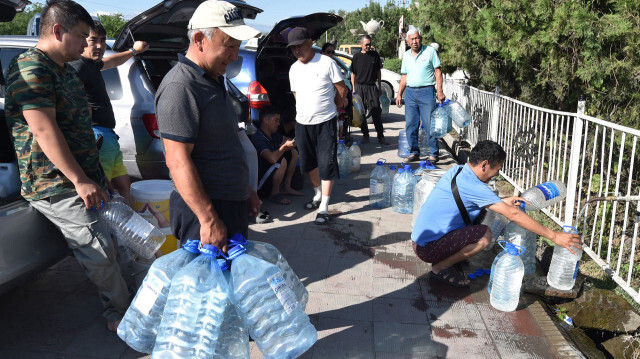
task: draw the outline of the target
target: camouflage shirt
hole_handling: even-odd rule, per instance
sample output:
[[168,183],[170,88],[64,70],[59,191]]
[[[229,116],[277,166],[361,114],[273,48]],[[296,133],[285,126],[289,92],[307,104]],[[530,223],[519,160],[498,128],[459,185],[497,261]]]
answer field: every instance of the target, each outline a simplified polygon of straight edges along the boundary
[[28,200],[37,200],[74,190],[74,186],[46,156],[33,134],[22,113],[25,110],[41,108],[55,108],[56,116],[55,120],[63,135],[75,159],[88,177],[106,190],[105,176],[99,161],[99,156],[92,128],[88,101],[85,94],[83,85],[74,69],[68,64],[61,68],[43,52],[36,48],[31,48],[12,60],[9,65],[6,78],[7,82],[5,105],[6,120],[9,128],[16,153],[22,186],[21,191],[23,197]]

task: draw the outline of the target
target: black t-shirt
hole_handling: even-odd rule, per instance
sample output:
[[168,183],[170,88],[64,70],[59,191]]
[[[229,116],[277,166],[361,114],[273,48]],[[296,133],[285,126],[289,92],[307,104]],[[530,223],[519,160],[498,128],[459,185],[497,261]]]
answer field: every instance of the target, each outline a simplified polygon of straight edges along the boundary
[[93,61],[82,56],[80,59],[69,63],[77,72],[80,79],[84,85],[91,110],[92,126],[99,126],[113,129],[115,126],[115,121],[114,114],[106,88],[104,80],[100,72],[104,64],[102,61]]
[[355,74],[355,80],[357,84],[366,84],[370,85],[377,84],[378,72],[382,67],[380,56],[374,49],[365,53],[357,53],[353,56],[351,66],[350,68],[351,72]]

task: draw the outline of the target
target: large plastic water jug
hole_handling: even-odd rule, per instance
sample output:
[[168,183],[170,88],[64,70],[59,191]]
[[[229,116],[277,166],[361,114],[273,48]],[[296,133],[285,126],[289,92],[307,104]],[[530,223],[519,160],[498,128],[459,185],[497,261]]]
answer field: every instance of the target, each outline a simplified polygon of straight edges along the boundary
[[223,311],[229,300],[229,286],[216,259],[218,252],[217,248],[207,244],[201,250],[201,255],[177,272],[172,281],[167,301],[156,339],[156,343],[152,353],[152,358],[209,358],[214,355],[216,344],[224,318]]
[[427,156],[430,153],[428,145],[428,137],[423,125],[421,124],[419,129],[418,142],[420,154],[423,156]]
[[0,163],[0,199],[9,197],[18,193],[19,193],[21,184],[19,173],[16,161],[8,163]]
[[486,225],[491,229],[492,233],[492,240],[485,250],[491,249],[498,240],[498,239],[502,234],[506,225],[509,221],[507,218],[500,214],[489,209],[487,209],[485,216],[481,223],[481,224]]
[[[223,312],[223,321],[218,340],[216,344],[215,353],[212,359],[245,359],[250,357],[250,342],[248,328],[239,316],[235,307],[229,300]],[[219,258],[218,262],[221,266],[224,276],[228,283],[230,282],[230,272],[228,262]]]
[[413,199],[416,180],[411,171],[410,166],[405,165],[405,169],[398,169],[398,177],[394,180],[392,206],[394,211],[400,213],[411,214],[413,210]]
[[428,169],[420,174],[420,179],[415,186],[414,193],[413,203],[412,220],[411,225],[413,229],[413,225],[414,226],[422,206],[426,201],[429,195],[435,186],[442,176],[446,171],[438,169]]
[[239,233],[235,233],[229,240],[229,246],[233,246],[240,244],[244,246],[247,254],[266,261],[277,266],[282,273],[287,284],[295,295],[296,299],[304,311],[308,302],[309,296],[308,292],[300,280],[279,250],[274,246],[268,243],[257,241],[249,241]]
[[385,91],[382,91],[382,93],[379,98],[381,109],[381,115],[388,114],[389,112],[390,100],[387,96],[387,95]]
[[524,205],[524,209],[528,211],[534,211],[549,207],[558,203],[566,197],[566,187],[562,181],[554,180],[539,184],[524,191],[520,196],[525,199],[530,203]]
[[376,166],[370,176],[370,190],[369,201],[371,207],[379,209],[389,207],[391,202],[391,178],[388,171],[384,166],[384,161],[381,159],[376,162]]
[[523,247],[525,250],[521,257],[524,267],[524,275],[527,276],[535,274],[536,264],[536,258],[537,236],[536,234],[521,227],[513,222],[509,222],[504,229],[504,239],[513,244]]
[[340,178],[347,178],[350,171],[351,159],[350,155],[349,150],[345,145],[343,140],[339,140],[339,143],[337,147],[337,156],[339,171]]
[[249,329],[250,334],[265,358],[296,358],[309,349],[317,341],[317,333],[283,277],[283,273],[274,265],[264,260],[245,254],[245,248],[240,244],[229,249],[229,258],[231,262],[231,278],[230,283],[232,294],[231,298],[240,316]]
[[[572,248],[575,253],[574,255],[567,249],[556,244],[554,247],[552,258],[547,276],[547,283],[552,287],[562,290],[568,290],[574,287],[579,269],[579,265],[583,250],[579,250]],[[570,226],[563,226],[564,232],[578,234],[577,228]]]
[[505,250],[505,254],[500,257],[497,261],[494,269],[492,269],[492,283],[490,297],[490,302],[491,306],[499,310],[508,312],[516,309],[518,305],[524,272],[524,266],[520,256],[526,249],[505,241],[498,242]]
[[171,281],[178,270],[184,267],[200,254],[198,247],[200,243],[198,240],[188,240],[182,248],[169,254],[156,259],[151,266],[138,291],[117,329],[117,335],[132,348],[139,352],[151,354],[156,340],[157,330],[161,320],[171,285]]
[[351,160],[350,172],[356,172],[356,173],[360,171],[361,163],[361,150],[359,146],[360,142],[361,141],[356,141],[352,143],[352,144],[349,148],[349,152]]
[[397,155],[402,158],[409,156],[410,152],[408,141],[406,134],[406,130],[402,129],[404,130],[400,130],[398,138],[398,148]]
[[447,100],[443,103],[439,103],[436,108],[431,115],[431,124],[430,135],[435,137],[440,138],[444,137],[451,129],[451,117],[449,112],[446,106],[448,105]]
[[130,207],[123,203],[114,201],[104,204],[99,212],[102,219],[106,221],[113,235],[115,235],[120,243],[128,247],[142,257],[148,259],[152,258],[165,241],[166,237],[157,227],[150,223],[142,217]]
[[469,114],[459,102],[453,100],[449,100],[448,107],[450,113],[451,119],[459,128],[464,128],[468,126],[471,122],[471,117]]

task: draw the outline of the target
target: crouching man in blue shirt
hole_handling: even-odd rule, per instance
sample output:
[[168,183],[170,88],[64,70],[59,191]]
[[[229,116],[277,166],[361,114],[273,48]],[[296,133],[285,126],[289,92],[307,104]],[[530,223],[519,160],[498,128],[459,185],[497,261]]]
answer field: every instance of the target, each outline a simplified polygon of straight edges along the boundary
[[[414,251],[421,260],[432,264],[431,277],[453,286],[469,286],[469,280],[460,272],[453,267],[457,263],[472,257],[477,254],[489,245],[493,235],[489,226],[475,223],[483,209],[489,209],[504,216],[523,228],[550,239],[557,244],[571,251],[571,247],[581,249],[581,241],[579,235],[553,231],[543,226],[519,209],[519,204],[526,201],[520,197],[511,197],[500,199],[485,183],[498,174],[506,159],[506,154],[500,145],[495,142],[487,140],[478,143],[472,150],[467,164],[455,166],[446,172],[434,188],[421,208],[411,235]],[[456,202],[453,191],[457,188],[462,206],[460,208]]]

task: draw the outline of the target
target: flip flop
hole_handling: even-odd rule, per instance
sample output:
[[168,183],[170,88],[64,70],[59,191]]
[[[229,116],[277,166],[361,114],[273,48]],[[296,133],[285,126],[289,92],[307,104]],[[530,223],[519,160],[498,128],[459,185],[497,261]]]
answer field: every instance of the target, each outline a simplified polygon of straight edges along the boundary
[[331,216],[327,213],[318,213],[315,220],[315,224],[320,225],[325,225],[329,222],[331,221]]
[[314,210],[318,208],[321,202],[322,201],[316,201],[312,199],[309,202],[305,203],[304,208],[304,209],[309,210]]
[[439,159],[438,157],[430,156],[428,157],[428,161],[432,163],[433,164],[437,163]]
[[282,194],[279,193],[275,195],[267,198],[268,201],[273,203],[276,204],[283,205],[287,205],[291,204],[291,201],[290,200],[283,197]]
[[261,224],[270,222],[272,219],[268,211],[261,211],[255,218],[256,225],[257,224]]
[[449,267],[444,269],[437,273],[430,272],[430,276],[435,279],[449,285],[457,287],[467,287],[470,285],[461,283],[466,279],[464,275],[457,271],[453,267]]

